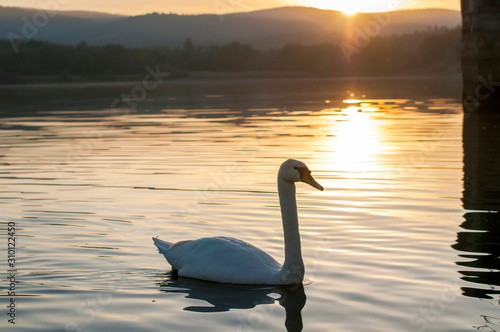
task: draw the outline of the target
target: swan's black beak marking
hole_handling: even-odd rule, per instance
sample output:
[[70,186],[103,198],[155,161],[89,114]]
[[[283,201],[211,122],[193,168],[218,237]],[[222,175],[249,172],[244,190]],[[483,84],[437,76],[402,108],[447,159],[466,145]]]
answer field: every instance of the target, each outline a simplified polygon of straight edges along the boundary
[[307,167],[296,167],[300,175],[300,180],[305,183],[306,183],[319,190],[323,191],[325,189],[320,184],[316,182],[316,180],[312,177],[311,172]]

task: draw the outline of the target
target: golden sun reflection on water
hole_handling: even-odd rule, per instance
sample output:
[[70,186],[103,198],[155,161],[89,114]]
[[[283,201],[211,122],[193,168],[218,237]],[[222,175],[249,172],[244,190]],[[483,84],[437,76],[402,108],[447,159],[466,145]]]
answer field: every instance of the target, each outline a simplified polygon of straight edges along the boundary
[[375,121],[372,120],[372,114],[354,106],[350,106],[342,111],[347,115],[346,120],[340,121],[336,127],[336,139],[333,143],[337,156],[338,166],[341,170],[351,174],[355,172],[364,172],[369,170],[373,170],[377,167],[376,156],[382,149],[380,142],[380,129]]
[[[380,120],[381,114],[378,108],[369,103],[362,103],[358,100],[345,100],[346,107],[340,109],[338,113],[328,118],[327,136],[322,144],[323,146],[323,152],[320,158],[323,163],[328,163],[330,171],[341,174],[343,188],[354,189],[367,188],[367,184],[371,187],[366,180],[370,173],[383,171],[383,167],[380,161],[380,155],[383,154],[386,148],[383,143],[383,130],[382,126],[385,122]],[[338,188],[339,180],[337,179],[334,186]]]

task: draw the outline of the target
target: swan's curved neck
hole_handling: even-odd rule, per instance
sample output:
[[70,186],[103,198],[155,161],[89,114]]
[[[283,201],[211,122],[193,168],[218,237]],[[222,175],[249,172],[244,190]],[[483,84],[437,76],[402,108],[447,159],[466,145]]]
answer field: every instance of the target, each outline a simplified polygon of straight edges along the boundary
[[285,259],[281,272],[281,276],[284,281],[288,283],[301,283],[304,276],[304,266],[301,253],[301,246],[296,199],[296,191],[295,184],[278,178],[278,190],[281,210],[284,233]]

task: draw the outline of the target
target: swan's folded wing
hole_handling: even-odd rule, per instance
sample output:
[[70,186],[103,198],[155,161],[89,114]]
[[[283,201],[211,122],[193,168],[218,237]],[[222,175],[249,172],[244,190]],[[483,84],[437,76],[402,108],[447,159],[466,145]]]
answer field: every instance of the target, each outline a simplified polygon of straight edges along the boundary
[[220,282],[235,283],[251,283],[256,284],[273,283],[268,279],[274,279],[281,268],[281,265],[269,255],[260,249],[246,242],[232,238],[226,237],[216,237],[214,238],[204,238],[172,246],[165,256],[174,269],[177,269],[180,276],[190,277],[195,278]]

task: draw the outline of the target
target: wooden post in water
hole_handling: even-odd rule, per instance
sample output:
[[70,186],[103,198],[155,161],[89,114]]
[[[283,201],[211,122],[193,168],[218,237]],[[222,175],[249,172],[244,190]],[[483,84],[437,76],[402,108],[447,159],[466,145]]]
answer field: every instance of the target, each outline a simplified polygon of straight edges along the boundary
[[463,141],[464,155],[464,182],[463,203],[464,209],[488,211],[500,211],[500,0],[461,0],[463,25],[462,32],[463,105],[464,111]]
[[476,112],[492,112],[500,114],[500,0],[461,0],[462,16],[462,64],[464,88],[463,95],[464,112],[466,117]]
[[500,109],[497,107],[497,113],[474,112],[468,117],[464,118],[463,129],[463,161],[464,165],[463,169],[464,173],[463,182],[464,187],[462,200],[464,208],[468,210],[487,211],[500,211]]

